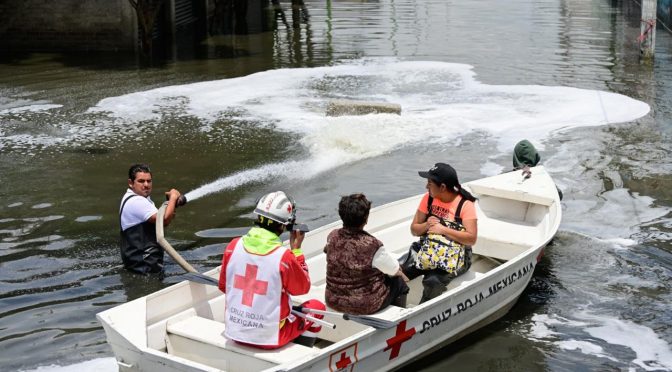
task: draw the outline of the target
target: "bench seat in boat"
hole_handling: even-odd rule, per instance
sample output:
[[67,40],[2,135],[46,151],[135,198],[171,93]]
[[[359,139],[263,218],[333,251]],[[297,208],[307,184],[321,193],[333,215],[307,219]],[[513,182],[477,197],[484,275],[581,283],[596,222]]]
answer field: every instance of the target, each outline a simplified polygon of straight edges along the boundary
[[[498,265],[492,261],[475,256],[472,266],[468,272],[453,279],[447,287],[447,291],[477,279]],[[353,331],[363,330],[367,327],[359,324],[354,325],[350,321],[346,330],[339,322],[335,322],[333,318],[328,318],[324,320],[337,323],[337,328],[334,330],[323,328],[318,336],[319,338],[335,342],[339,341],[346,336],[345,332],[352,334]],[[326,283],[319,285],[313,285],[307,294],[298,296],[292,296],[292,300],[294,304],[299,304],[310,299],[317,299],[326,303],[325,298]],[[410,290],[407,307],[413,307],[419,302],[422,292],[422,276],[412,280],[408,283]],[[394,306],[388,306],[387,308],[370,316],[386,320],[396,320],[406,309]]]
[[482,195],[487,195],[505,199],[519,200],[519,201],[548,206],[552,205],[555,201],[555,200],[547,195],[550,195],[544,187],[540,187],[532,192],[521,192],[518,190],[508,189],[504,189],[499,186],[496,179],[492,179],[492,184],[485,184],[484,182],[478,183],[470,183],[466,186],[479,197]]
[[266,369],[273,366],[302,358],[319,352],[315,349],[294,343],[288,344],[280,348],[271,350],[265,350],[239,344],[225,337],[224,332],[225,327],[224,323],[197,316],[192,316],[185,319],[167,323],[167,345],[168,353],[231,372]]

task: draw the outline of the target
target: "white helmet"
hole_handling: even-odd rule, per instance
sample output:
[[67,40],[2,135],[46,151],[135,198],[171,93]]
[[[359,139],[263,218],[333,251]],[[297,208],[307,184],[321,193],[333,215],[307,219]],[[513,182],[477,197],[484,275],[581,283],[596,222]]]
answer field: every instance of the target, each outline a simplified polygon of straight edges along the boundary
[[295,218],[295,204],[293,200],[282,191],[277,191],[265,195],[260,198],[254,211],[255,214],[265,217],[285,225],[287,225],[294,222]]

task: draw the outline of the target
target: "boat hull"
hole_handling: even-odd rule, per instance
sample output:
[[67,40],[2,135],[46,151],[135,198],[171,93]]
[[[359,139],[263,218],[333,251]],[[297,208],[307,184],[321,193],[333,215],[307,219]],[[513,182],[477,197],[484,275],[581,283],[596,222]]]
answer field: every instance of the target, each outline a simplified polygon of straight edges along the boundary
[[[390,329],[373,331],[336,348],[325,350],[325,355],[288,368],[299,371],[324,370],[335,371],[346,367],[348,358],[355,364],[358,370],[389,370],[401,367],[419,357],[430,353],[502,317],[516,302],[530,281],[537,262],[537,257],[542,248],[540,247],[519,260],[498,268],[472,283],[410,309],[407,315],[400,317],[398,327]],[[344,352],[346,358],[341,358]]]

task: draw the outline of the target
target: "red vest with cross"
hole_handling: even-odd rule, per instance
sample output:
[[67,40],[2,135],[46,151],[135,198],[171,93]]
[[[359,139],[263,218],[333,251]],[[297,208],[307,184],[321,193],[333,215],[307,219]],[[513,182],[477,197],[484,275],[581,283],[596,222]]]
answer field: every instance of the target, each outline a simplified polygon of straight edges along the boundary
[[257,255],[246,252],[241,238],[235,246],[226,270],[226,301],[225,336],[234,340],[255,345],[278,345],[279,335],[282,286],[282,280],[279,268],[281,260],[288,248],[280,246],[265,255]]

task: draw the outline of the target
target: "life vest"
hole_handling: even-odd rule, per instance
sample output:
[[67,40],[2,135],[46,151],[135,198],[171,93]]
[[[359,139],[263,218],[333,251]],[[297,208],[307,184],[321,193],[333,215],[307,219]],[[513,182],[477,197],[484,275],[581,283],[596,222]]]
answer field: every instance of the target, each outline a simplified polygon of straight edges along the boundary
[[[120,229],[120,252],[123,264],[126,269],[142,274],[153,273],[159,273],[163,271],[163,264],[164,254],[163,250],[157,242],[155,224],[148,221],[141,223],[123,230]],[[124,200],[120,209],[120,227],[121,225],[121,217],[124,207],[129,199],[139,195],[131,195]]]
[[279,246],[266,255],[248,254],[240,238],[232,253],[226,269],[226,299],[225,336],[237,341],[257,345],[277,345],[279,340],[282,282],[279,266],[282,258],[288,248]]

